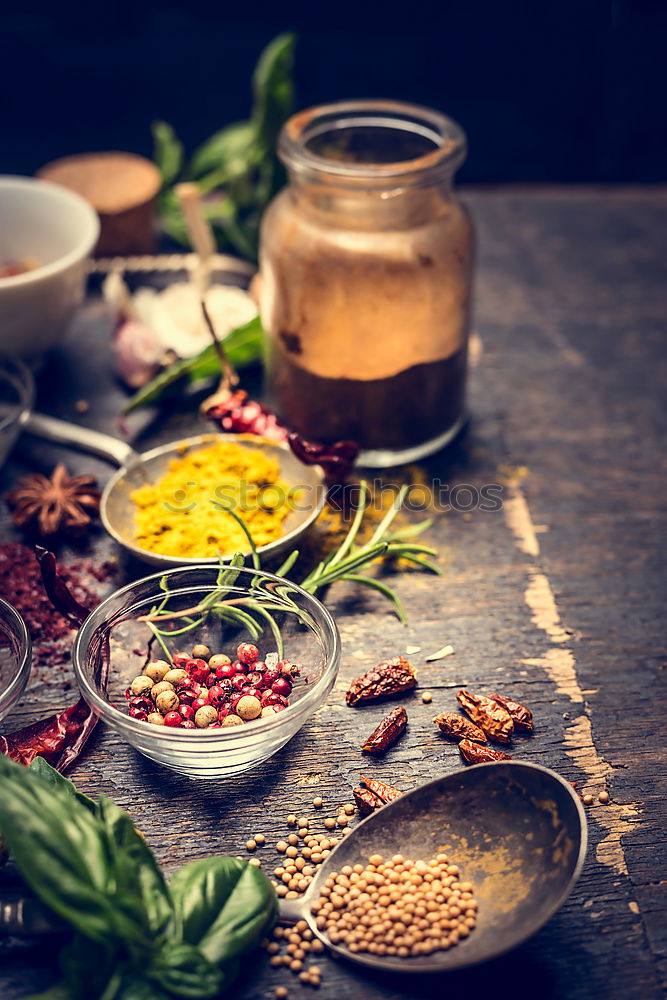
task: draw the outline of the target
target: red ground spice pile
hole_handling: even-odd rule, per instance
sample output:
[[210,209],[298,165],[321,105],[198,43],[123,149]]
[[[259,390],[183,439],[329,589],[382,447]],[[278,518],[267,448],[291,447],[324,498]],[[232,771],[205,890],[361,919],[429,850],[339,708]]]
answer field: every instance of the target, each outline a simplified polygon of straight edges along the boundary
[[[46,595],[42,583],[39,565],[31,549],[19,543],[0,543],[0,596],[12,604],[24,618],[33,642],[34,664],[52,666],[69,662],[72,638],[75,630],[67,620],[53,608]],[[116,565],[109,562],[98,564],[87,558],[65,565],[59,563],[59,573],[78,601],[85,606],[93,608],[101,600],[95,584],[106,582],[115,574]]]

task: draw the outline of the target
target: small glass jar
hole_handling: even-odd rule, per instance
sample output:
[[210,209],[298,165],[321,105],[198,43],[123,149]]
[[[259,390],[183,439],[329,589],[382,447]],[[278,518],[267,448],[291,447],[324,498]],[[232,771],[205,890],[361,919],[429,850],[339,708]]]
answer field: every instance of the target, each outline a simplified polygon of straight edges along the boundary
[[452,191],[453,174],[465,157],[466,137],[456,122],[436,112],[413,105],[387,101],[353,101],[318,107],[296,114],[283,126],[278,152],[288,171],[290,183],[270,204],[263,220],[260,253],[260,312],[268,337],[267,371],[269,398],[283,420],[306,438],[323,442],[352,439],[361,446],[363,464],[380,467],[415,460],[443,447],[460,429],[463,419],[474,239],[469,216]]

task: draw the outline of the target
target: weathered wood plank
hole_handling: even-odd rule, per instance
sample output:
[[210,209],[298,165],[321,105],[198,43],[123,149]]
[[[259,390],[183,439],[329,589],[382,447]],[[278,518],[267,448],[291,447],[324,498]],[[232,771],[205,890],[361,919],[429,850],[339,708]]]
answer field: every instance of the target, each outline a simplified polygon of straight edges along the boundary
[[[532,706],[537,721],[535,738],[516,740],[515,756],[542,762],[592,790],[609,789],[613,804],[590,808],[591,849],[582,879],[565,907],[532,941],[500,961],[441,982],[375,978],[345,964],[326,960],[322,997],[438,997],[444,988],[470,996],[497,995],[499,982],[520,983],[550,1000],[617,997],[652,1000],[661,996],[667,973],[666,877],[664,702],[665,635],[664,574],[658,548],[665,537],[664,456],[666,361],[660,328],[665,312],[667,196],[656,193],[478,193],[470,198],[481,231],[477,323],[483,351],[471,379],[472,426],[459,443],[427,466],[446,485],[504,483],[504,510],[439,514],[429,537],[442,553],[443,578],[403,574],[396,584],[411,621],[403,628],[376,597],[337,586],[328,597],[340,625],[345,650],[340,678],[327,705],[274,760],[232,781],[200,784],[161,771],[101,729],[73,776],[84,792],[110,794],[131,813],[161,860],[170,867],[215,852],[241,853],[248,834],[262,830],[270,846],[287,832],[283,820],[289,811],[310,813],[315,793],[333,807],[347,800],[360,772],[381,775],[404,789],[460,766],[458,751],[438,734],[431,720],[437,712],[454,708],[456,686],[511,692]],[[109,373],[103,314],[95,303],[87,307],[44,378],[42,406],[72,417],[75,399],[91,398],[90,423],[111,430],[120,396]],[[404,697],[410,720],[408,734],[381,760],[370,760],[357,748],[384,713],[383,707],[344,708],[344,691],[350,679],[384,657],[410,646],[422,647],[412,658],[434,701],[424,705],[417,694]],[[41,949],[0,947],[0,995],[11,1000],[47,985],[53,962]],[[237,994],[247,1000],[271,997],[278,982],[300,990],[289,974],[259,962]],[[47,470],[64,451],[33,443],[3,474],[3,484],[24,463]],[[12,721],[58,701],[58,689],[33,688],[33,698]],[[168,439],[188,428],[188,417],[176,414],[143,440]],[[424,657],[449,641],[455,655],[428,665]],[[67,454],[72,468],[104,468],[100,463]],[[269,846],[258,853],[269,870],[278,856]],[[92,340],[100,348],[80,361],[82,346]],[[100,538],[95,550],[109,552]]]

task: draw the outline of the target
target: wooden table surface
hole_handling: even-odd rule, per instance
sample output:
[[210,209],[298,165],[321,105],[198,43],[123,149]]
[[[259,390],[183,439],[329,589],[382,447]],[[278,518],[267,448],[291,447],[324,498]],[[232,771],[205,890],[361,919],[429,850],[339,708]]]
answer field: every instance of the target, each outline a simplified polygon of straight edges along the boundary
[[[403,573],[394,582],[409,614],[410,626],[402,627],[379,597],[339,584],[327,596],[343,637],[343,657],[339,680],[327,704],[277,757],[247,774],[223,782],[199,783],[167,772],[147,762],[101,725],[70,776],[86,793],[106,793],[129,811],[166,867],[213,853],[241,853],[248,834],[263,830],[270,846],[258,853],[270,870],[278,857],[272,845],[287,832],[284,820],[289,812],[313,814],[312,797],[320,793],[331,806],[347,801],[362,768],[406,789],[462,766],[456,748],[439,737],[431,721],[435,712],[454,709],[456,687],[510,692],[533,707],[536,737],[517,743],[516,756],[550,766],[597,798],[588,811],[590,847],[583,875],[566,905],[534,938],[501,960],[442,980],[375,976],[324,958],[321,997],[401,997],[538,995],[544,1000],[587,998],[659,999],[667,979],[664,675],[667,666],[664,575],[667,353],[664,338],[667,277],[667,194],[666,190],[505,190],[468,193],[479,234],[475,362],[470,381],[471,426],[459,442],[427,464],[427,473],[444,486],[501,484],[502,509],[441,512],[428,536],[441,552],[442,578]],[[111,432],[122,398],[109,369],[108,320],[99,300],[91,298],[41,376],[39,407]],[[434,692],[432,705],[409,699],[410,733],[381,761],[369,763],[359,751],[360,740],[385,713],[382,705],[359,712],[342,709],[348,680],[383,658],[403,652],[414,645],[420,686]],[[51,984],[55,958],[43,944],[0,944],[0,997],[15,1000]],[[103,463],[25,438],[2,475],[2,492],[25,469],[49,470],[59,458],[72,469],[95,471],[102,481],[110,472]],[[287,985],[293,997],[313,995],[284,969],[272,969],[262,955],[233,993],[244,1000],[272,997],[276,985]],[[5,724],[6,730],[72,698],[41,684],[42,664],[21,707]],[[150,425],[139,437],[142,448],[192,429],[194,418],[181,411]],[[424,656],[449,642],[456,655],[428,665]],[[73,403],[83,397],[91,402],[86,417],[76,416]],[[99,534],[93,545],[102,558],[110,548]],[[602,789],[612,796],[608,806],[596,803]],[[2,538],[18,538],[5,519]]]

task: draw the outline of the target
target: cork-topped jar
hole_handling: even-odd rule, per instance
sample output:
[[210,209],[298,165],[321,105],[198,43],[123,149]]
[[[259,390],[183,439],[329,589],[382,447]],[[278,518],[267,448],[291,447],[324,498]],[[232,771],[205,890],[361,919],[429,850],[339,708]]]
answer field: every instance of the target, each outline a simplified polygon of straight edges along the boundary
[[465,136],[457,124],[440,113],[411,105],[384,101],[354,102],[311,108],[292,117],[281,132],[278,151],[289,172],[289,185],[272,201],[263,221],[260,255],[260,311],[268,337],[268,379],[273,404],[288,425],[310,439],[326,442],[352,438],[362,446],[365,464],[379,466],[413,460],[437,450],[453,437],[462,423],[471,291],[473,232],[468,215],[452,191],[452,175],[465,157]]

